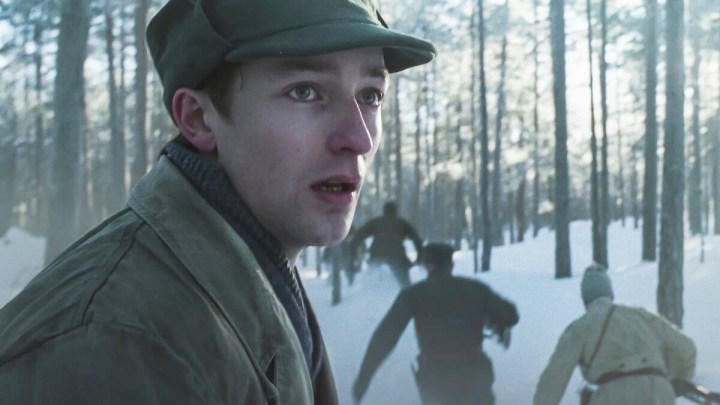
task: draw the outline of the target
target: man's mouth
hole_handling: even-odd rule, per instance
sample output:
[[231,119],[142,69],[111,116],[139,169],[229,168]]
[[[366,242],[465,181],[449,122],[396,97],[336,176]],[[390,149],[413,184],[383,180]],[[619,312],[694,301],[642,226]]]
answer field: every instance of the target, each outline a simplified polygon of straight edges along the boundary
[[336,193],[347,193],[356,191],[357,187],[356,183],[346,182],[328,181],[324,182],[318,183],[312,186],[313,190],[318,191]]

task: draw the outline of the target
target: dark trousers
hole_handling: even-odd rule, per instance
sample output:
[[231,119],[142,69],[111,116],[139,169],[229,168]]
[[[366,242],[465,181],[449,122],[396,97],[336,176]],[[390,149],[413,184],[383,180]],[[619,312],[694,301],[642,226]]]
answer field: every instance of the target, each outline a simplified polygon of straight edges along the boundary
[[490,359],[482,352],[475,352],[449,357],[422,355],[418,356],[418,369],[416,373],[416,379],[423,405],[494,405],[495,399],[492,390],[494,375]]
[[410,285],[409,271],[411,264],[407,258],[403,259],[389,258],[371,258],[368,264],[372,267],[379,267],[386,264],[390,269],[397,281],[400,287],[403,288]]

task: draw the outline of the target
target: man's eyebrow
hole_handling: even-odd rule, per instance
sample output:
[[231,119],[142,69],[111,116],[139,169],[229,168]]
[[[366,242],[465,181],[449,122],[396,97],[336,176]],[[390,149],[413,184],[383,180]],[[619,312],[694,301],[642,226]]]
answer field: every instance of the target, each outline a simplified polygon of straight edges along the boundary
[[[320,73],[331,73],[339,70],[339,68],[335,65],[319,59],[299,58],[285,58],[280,61],[270,69],[271,74],[278,75],[282,75],[297,72],[302,72],[304,71]],[[389,72],[385,67],[379,66],[373,66],[367,68],[367,75],[374,78],[378,78],[383,80],[387,80],[389,76]]]
[[389,76],[389,72],[387,68],[383,67],[377,67],[379,68],[374,68],[370,70],[370,76],[380,78],[384,80],[388,80]]

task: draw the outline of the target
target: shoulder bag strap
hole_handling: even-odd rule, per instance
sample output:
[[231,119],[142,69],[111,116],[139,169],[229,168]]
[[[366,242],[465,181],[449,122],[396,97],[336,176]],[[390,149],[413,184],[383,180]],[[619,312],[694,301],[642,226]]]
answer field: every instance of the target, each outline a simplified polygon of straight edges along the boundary
[[612,305],[605,319],[598,341],[587,365],[587,370],[590,370],[592,364],[597,353],[603,338],[606,331],[609,320],[615,308],[615,305]]

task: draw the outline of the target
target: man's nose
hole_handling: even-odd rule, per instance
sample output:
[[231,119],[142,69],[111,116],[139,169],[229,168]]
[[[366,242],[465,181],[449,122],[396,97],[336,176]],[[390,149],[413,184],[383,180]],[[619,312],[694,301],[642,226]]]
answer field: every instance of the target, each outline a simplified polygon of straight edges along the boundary
[[[329,140],[330,149],[335,153],[350,153],[358,155],[365,155],[371,152],[373,149],[379,133],[379,126],[374,120],[380,121],[375,117],[370,117],[371,113],[365,112],[355,99],[344,102],[338,106],[335,112],[338,118],[336,126]],[[378,112],[371,114],[380,114]]]

